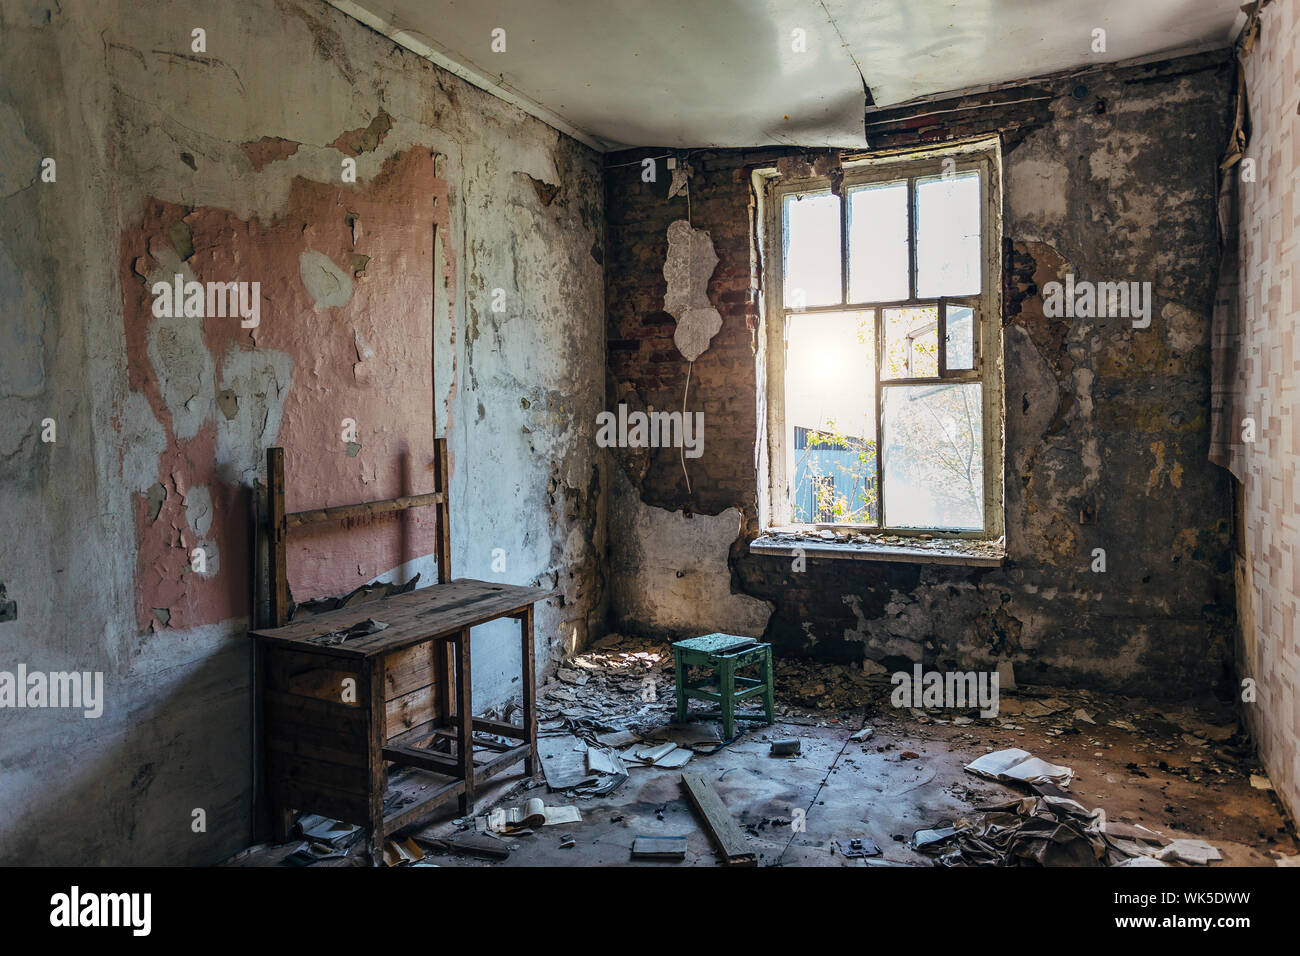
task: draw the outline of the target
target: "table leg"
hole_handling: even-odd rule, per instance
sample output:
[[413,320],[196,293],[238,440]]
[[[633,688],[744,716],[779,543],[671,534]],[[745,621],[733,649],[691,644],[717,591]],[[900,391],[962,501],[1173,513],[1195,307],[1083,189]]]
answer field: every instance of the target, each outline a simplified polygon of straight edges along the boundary
[[465,817],[473,812],[474,796],[474,769],[472,735],[473,720],[472,707],[472,687],[470,641],[470,629],[463,629],[453,641],[455,666],[457,752],[464,788],[459,800],[460,814]]
[[366,706],[369,710],[369,741],[368,767],[370,779],[369,790],[369,819],[370,838],[369,847],[372,866],[384,866],[383,858],[385,835],[383,810],[388,780],[386,765],[382,755],[383,746],[386,739],[385,662],[383,657],[368,659],[361,675],[365,682]]
[[730,740],[733,736],[735,693],[733,662],[729,660],[723,660],[718,662],[717,670],[719,682],[719,691],[724,740]]
[[688,701],[685,680],[685,669],[680,652],[674,647],[674,661],[676,708],[676,723],[681,724],[686,722],[688,715]]
[[532,780],[539,768],[537,753],[538,747],[538,736],[535,691],[534,607],[530,605],[524,612],[520,619],[521,627],[521,655],[523,710],[523,723],[525,739],[529,749],[525,758],[525,776]]
[[766,713],[766,723],[771,726],[774,722],[774,679],[772,653],[770,645],[764,649],[761,674],[764,684],[764,701]]

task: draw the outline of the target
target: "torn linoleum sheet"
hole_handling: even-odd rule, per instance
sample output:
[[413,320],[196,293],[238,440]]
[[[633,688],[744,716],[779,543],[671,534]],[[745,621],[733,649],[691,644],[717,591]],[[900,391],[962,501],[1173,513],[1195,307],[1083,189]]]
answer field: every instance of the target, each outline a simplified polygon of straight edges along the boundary
[[982,809],[977,817],[957,820],[952,826],[919,831],[913,837],[913,847],[920,852],[938,856],[937,863],[944,866],[1104,866],[1117,864],[1131,855],[1113,846],[1104,833],[1105,817],[1103,810],[1089,811],[1075,801],[1062,797],[1033,796]]
[[389,624],[370,618],[357,623],[348,628],[334,631],[311,638],[306,642],[324,646],[331,646],[343,643],[350,639],[370,635],[388,628]]
[[966,766],[966,770],[980,776],[1003,782],[1010,781],[1032,784],[1052,784],[1059,787],[1067,787],[1075,774],[1071,768],[1052,764],[1032,756],[1027,752],[1014,747],[984,755]]
[[914,832],[910,845],[919,852],[935,856],[940,866],[1156,866],[1172,862],[1205,863],[1221,858],[1217,849],[1203,840],[1171,840],[1143,826],[1108,821],[1104,808],[1089,810],[1069,797],[1042,793],[978,810],[978,816],[959,819],[951,825]]

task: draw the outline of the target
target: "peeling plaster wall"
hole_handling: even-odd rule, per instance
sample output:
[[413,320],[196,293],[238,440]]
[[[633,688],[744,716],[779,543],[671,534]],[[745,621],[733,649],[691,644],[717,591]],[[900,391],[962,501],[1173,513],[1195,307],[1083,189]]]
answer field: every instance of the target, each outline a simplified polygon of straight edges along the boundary
[[[85,864],[212,863],[249,838],[249,507],[269,443],[286,447],[290,511],[429,490],[434,419],[450,441],[453,574],[557,588],[537,613],[538,670],[600,632],[608,611],[604,574],[606,476],[591,430],[603,383],[603,195],[597,155],[314,0],[256,0],[228,6],[193,3],[0,3],[0,490],[0,607],[0,669],[103,671],[106,711],[97,721],[63,709],[0,711],[0,861]],[[323,527],[291,537],[289,574],[295,600],[341,593],[379,577],[435,576],[431,512],[349,528]],[[260,282],[260,324],[244,329],[236,317],[156,317],[150,287],[179,273],[188,280]],[[475,707],[498,705],[518,691],[519,653],[506,624],[475,631]],[[43,156],[57,159],[57,182],[38,181]],[[42,443],[40,422],[56,419],[57,442]],[[190,51],[193,28],[206,30],[207,52]],[[356,183],[341,180],[342,159],[356,160]],[[191,830],[193,809],[206,811],[206,833]],[[206,571],[192,567],[192,548],[208,552]],[[356,420],[356,439],[343,435],[344,418]]]
[[[1213,53],[1135,68],[1101,70],[999,94],[868,115],[868,137],[881,149],[1001,132],[1004,145],[1004,317],[1008,563],[1002,570],[822,559],[810,552],[806,571],[794,571],[792,559],[749,555],[746,544],[757,534],[756,349],[759,320],[751,169],[776,165],[780,150],[723,150],[692,153],[692,224],[712,235],[719,262],[707,289],[724,326],[694,367],[688,408],[705,412],[704,455],[692,463],[688,495],[676,449],[614,452],[630,484],[625,497],[616,482],[611,514],[640,508],[638,544],[611,534],[611,562],[622,576],[653,580],[663,563],[696,564],[680,513],[708,516],[738,509],[746,522],[723,560],[692,570],[715,578],[711,586],[772,603],[774,610],[764,632],[780,654],[898,666],[981,667],[1010,659],[1021,681],[1072,683],[1157,697],[1225,691],[1231,664],[1233,593],[1226,474],[1208,463],[1209,336],[1216,261],[1215,206],[1216,165],[1225,136],[1232,68],[1227,53]],[[685,212],[685,198],[668,199],[667,174],[643,183],[641,158],[664,153],[650,148],[612,155],[607,159],[609,361],[607,405],[680,409],[687,365],[671,344],[675,325],[662,306],[666,229]],[[1047,319],[1040,289],[1069,272],[1091,281],[1151,281],[1155,299],[1150,329],[1135,330],[1127,319]],[[694,619],[682,596],[669,589],[633,604],[617,599],[620,627],[652,627],[660,618],[699,632],[718,628],[715,616]],[[1107,572],[1091,572],[1092,549],[1106,549]],[[748,615],[735,615],[723,630],[750,624]]]
[[1300,348],[1295,329],[1300,321],[1300,208],[1296,203],[1296,185],[1300,177],[1300,57],[1300,11],[1294,3],[1272,3],[1262,11],[1259,38],[1245,65],[1253,134],[1246,155],[1255,162],[1254,182],[1239,181],[1239,307],[1242,329],[1236,373],[1241,389],[1235,406],[1257,422],[1257,441],[1239,445],[1244,467],[1237,575],[1240,616],[1239,676],[1255,681],[1255,700],[1242,708],[1274,787],[1294,818],[1300,815],[1300,651],[1297,647],[1296,617],[1300,606],[1300,561],[1296,522],[1296,482],[1300,456],[1300,381],[1295,370]]

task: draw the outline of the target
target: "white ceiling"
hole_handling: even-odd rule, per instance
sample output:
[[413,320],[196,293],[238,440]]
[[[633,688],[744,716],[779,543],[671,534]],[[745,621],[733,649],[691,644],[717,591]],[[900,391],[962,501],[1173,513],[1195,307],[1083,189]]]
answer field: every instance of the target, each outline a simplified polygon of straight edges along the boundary
[[[1102,63],[1228,45],[1244,18],[1234,0],[585,0],[328,0],[331,4],[409,48],[599,149],[641,146],[863,145],[864,78],[877,106]],[[506,30],[506,52],[491,51],[493,29]],[[1093,53],[1093,29],[1105,29],[1106,52]],[[806,31],[806,53],[792,50],[794,29]]]

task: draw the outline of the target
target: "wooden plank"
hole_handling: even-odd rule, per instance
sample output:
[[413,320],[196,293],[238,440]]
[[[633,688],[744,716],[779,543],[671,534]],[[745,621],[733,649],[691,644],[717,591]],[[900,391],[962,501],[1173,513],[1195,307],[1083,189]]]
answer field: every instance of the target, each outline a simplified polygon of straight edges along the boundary
[[528,746],[528,752],[525,764],[525,773],[528,778],[533,778],[540,766],[537,756],[537,746],[538,732],[535,696],[534,607],[530,604],[524,611],[521,620],[521,667],[524,738]]
[[278,627],[287,623],[289,598],[287,575],[287,528],[285,510],[285,472],[283,448],[271,447],[267,449],[267,480],[268,524],[267,533],[269,556],[270,592],[270,613],[272,625]]
[[472,813],[475,787],[473,759],[472,729],[472,688],[470,632],[466,627],[453,642],[455,662],[455,673],[457,749],[457,756],[460,760],[465,787],[460,800],[460,809],[462,814]]
[[392,811],[384,817],[383,827],[386,832],[391,833],[422,821],[449,800],[462,794],[465,786],[465,781],[457,779],[430,791],[414,805]]
[[368,716],[363,708],[354,708],[309,697],[295,696],[268,689],[264,693],[267,729],[284,737],[290,728],[306,726],[321,728],[355,743],[363,740]]
[[289,733],[282,735],[269,735],[265,742],[266,751],[296,757],[361,768],[368,766],[367,753],[356,746],[348,746],[325,735],[312,737],[308,732],[311,728],[291,728]]
[[363,689],[360,685],[360,676],[353,672],[322,667],[318,667],[287,676],[285,691],[289,695],[309,697],[353,708],[360,707]]
[[439,726],[441,722],[439,716],[434,719],[387,737],[386,746],[408,746],[419,745],[420,741],[429,737]]
[[403,746],[386,746],[382,752],[384,759],[402,766],[409,766],[458,778],[462,777],[459,757]]
[[271,750],[268,755],[273,777],[280,782],[293,782],[305,787],[318,786],[363,796],[368,792],[368,768],[331,763]]
[[466,628],[500,618],[517,616],[534,603],[551,595],[547,590],[466,579],[445,583],[349,608],[340,608],[294,621],[282,627],[250,631],[254,637],[305,652],[319,651],[324,645],[311,643],[322,635],[347,628],[372,617],[390,626],[386,629],[327,647],[333,656],[357,658],[389,653],[437,637],[449,637]]
[[527,729],[514,724],[477,717],[473,717],[472,729],[484,733],[493,734],[519,740],[527,740]]
[[757,866],[757,858],[711,783],[703,775],[696,773],[682,773],[682,783],[692,803],[701,817],[724,861],[728,865]]
[[384,699],[385,673],[385,658],[379,657],[367,660],[365,677],[368,690],[367,697],[369,703],[368,740],[367,754],[368,762],[368,791],[370,822],[370,846],[372,862],[377,854],[382,856],[383,840],[387,833],[384,826],[383,802],[388,782],[387,765],[383,759],[382,750],[386,735],[386,711],[387,703]]
[[436,676],[434,656],[439,650],[431,640],[392,653],[385,656],[385,682],[384,693],[388,701],[433,684]]
[[440,491],[422,494],[403,496],[387,499],[315,509],[286,514],[286,527],[293,528],[337,520],[388,514],[442,503],[445,497]]
[[420,725],[428,723],[436,717],[433,687],[429,686],[415,690],[385,703],[384,726],[384,740],[389,740]]
[[368,799],[364,792],[354,793],[318,785],[313,785],[280,778],[273,778],[270,782],[271,799],[279,806],[290,809],[299,809],[322,814],[349,823],[368,827],[371,822]]
[[449,512],[448,453],[446,436],[435,439],[435,474],[437,490],[443,493],[443,501],[437,506],[436,517],[436,556],[438,581],[441,585],[452,582],[451,571],[450,521]]
[[486,762],[476,765],[475,774],[475,784],[481,784],[528,758],[530,751],[529,745],[525,743],[511,748],[501,753],[495,754]]

